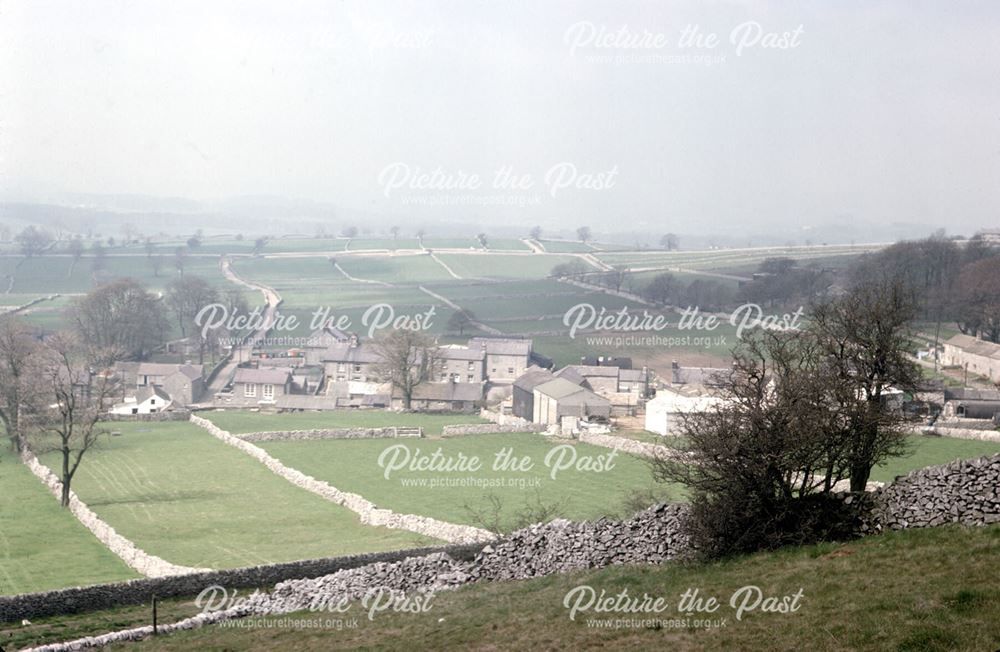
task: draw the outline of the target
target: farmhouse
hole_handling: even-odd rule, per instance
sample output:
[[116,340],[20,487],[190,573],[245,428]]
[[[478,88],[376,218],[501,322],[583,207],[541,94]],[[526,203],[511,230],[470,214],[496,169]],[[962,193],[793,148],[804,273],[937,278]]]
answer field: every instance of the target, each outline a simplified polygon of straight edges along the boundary
[[[421,384],[415,387],[411,400],[410,409],[426,411],[448,411],[471,412],[475,410],[477,402],[482,399],[482,386],[468,383],[435,382]],[[405,408],[403,397],[397,388],[393,393],[392,404],[393,409],[401,409]]]
[[352,337],[349,341],[336,343],[328,347],[320,354],[319,359],[325,367],[325,374],[329,382],[341,382],[352,381],[365,383],[377,381],[375,367],[382,359],[372,345],[361,342],[357,337]]
[[168,394],[174,404],[184,406],[197,402],[204,392],[205,384],[202,365],[141,362],[126,362],[116,364],[116,370],[121,376],[124,384],[140,389],[154,387],[159,387]]
[[966,370],[971,373],[986,377],[995,382],[1000,382],[1000,344],[990,343],[969,335],[958,334],[943,343],[942,364],[947,367],[958,367]]
[[136,390],[135,394],[126,397],[124,401],[113,406],[110,410],[110,414],[123,415],[132,415],[151,414],[163,411],[172,405],[171,396],[158,386],[147,386]]
[[531,367],[514,382],[512,390],[512,413],[516,416],[531,421],[534,417],[534,388],[556,378],[550,371],[535,367]]
[[287,368],[238,368],[235,373],[233,381],[232,402],[245,405],[274,405],[278,398],[292,393],[292,371]]
[[437,347],[436,358],[438,380],[445,382],[481,384],[485,381],[486,359],[486,351],[481,347],[472,347],[451,345]]
[[321,364],[323,355],[326,350],[335,345],[351,342],[351,334],[336,328],[325,326],[314,331],[309,335],[303,347],[306,363],[312,365]]
[[611,401],[564,378],[556,378],[550,381],[537,386],[533,390],[533,422],[545,425],[559,424],[563,417],[573,417],[583,420],[591,418],[608,419],[611,413]]
[[469,340],[469,348],[481,348],[486,354],[485,366],[487,379],[492,383],[499,384],[511,384],[526,371],[530,363],[532,352],[532,341],[528,339],[494,338],[477,337]]
[[645,404],[645,430],[662,435],[679,435],[685,415],[692,415],[705,412],[722,403],[722,399],[710,396],[688,396],[665,389],[659,391],[655,397]]

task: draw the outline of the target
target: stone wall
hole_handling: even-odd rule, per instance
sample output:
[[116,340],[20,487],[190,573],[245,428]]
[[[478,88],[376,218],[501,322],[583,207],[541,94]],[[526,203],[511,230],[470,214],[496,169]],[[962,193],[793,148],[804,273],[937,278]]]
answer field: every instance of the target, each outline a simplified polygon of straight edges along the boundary
[[[130,540],[117,533],[110,525],[101,519],[71,490],[69,496],[69,511],[103,544],[112,552],[121,558],[130,568],[147,577],[164,577],[207,570],[176,565],[156,556],[147,553],[138,547]],[[53,494],[57,499],[61,499],[62,481],[30,451],[27,446],[23,444],[20,458],[29,469]]]
[[588,522],[573,522],[561,519],[519,530],[495,543],[486,546],[477,558],[471,574],[476,580],[517,580],[563,572],[619,564],[659,563],[683,555],[688,549],[687,538],[682,534],[681,522],[689,507],[682,504],[661,504],[638,513],[630,519],[623,521],[604,519]]
[[442,436],[452,436],[482,434],[507,433],[536,433],[543,430],[545,427],[537,424],[529,424],[525,425],[517,424],[500,425],[491,423],[489,424],[483,424],[447,425],[442,427]]
[[113,414],[109,413],[102,416],[100,421],[113,422],[160,422],[183,421],[188,421],[191,413],[188,409],[173,409],[165,411],[148,414]]
[[579,441],[584,443],[618,450],[627,453],[640,456],[655,458],[665,458],[682,456],[685,454],[680,451],[663,446],[644,442],[624,437],[581,431],[578,437]]
[[208,571],[153,579],[144,579],[12,596],[0,596],[0,623],[14,622],[129,605],[149,603],[154,595],[160,599],[196,595],[209,586],[218,585],[231,590],[237,588],[270,587],[287,580],[320,577],[346,570],[378,564],[384,564],[427,555],[446,553],[455,560],[470,561],[480,552],[484,544],[469,544],[434,548],[425,548],[298,561],[244,568]]
[[391,510],[379,508],[373,503],[357,494],[342,491],[326,483],[285,465],[262,449],[249,442],[234,436],[205,419],[192,414],[189,420],[220,440],[248,454],[276,474],[297,486],[347,508],[356,513],[363,524],[406,530],[452,543],[471,543],[489,541],[496,537],[485,530],[465,525],[451,523],[419,515],[395,513]]
[[383,428],[341,428],[256,432],[233,435],[241,440],[254,442],[273,441],[296,441],[326,439],[357,439],[380,438],[417,438],[422,436],[422,430],[406,427],[385,427]]
[[935,423],[935,425],[923,431],[926,434],[982,441],[1000,442],[1000,432],[990,420],[981,425],[959,422]]
[[897,477],[893,483],[873,493],[872,530],[928,527],[951,523],[978,526],[1000,522],[1000,454],[990,457],[956,461],[949,464],[916,470],[906,475]]

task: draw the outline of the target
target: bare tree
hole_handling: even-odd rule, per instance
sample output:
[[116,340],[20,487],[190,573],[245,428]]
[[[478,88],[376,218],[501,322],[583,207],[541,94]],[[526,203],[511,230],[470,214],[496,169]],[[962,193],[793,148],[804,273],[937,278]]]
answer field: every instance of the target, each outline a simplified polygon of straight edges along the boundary
[[405,409],[410,409],[413,395],[416,388],[428,379],[434,365],[434,342],[426,335],[415,330],[396,329],[382,334],[373,340],[373,349],[378,355],[381,361],[374,366],[375,374],[392,384],[393,389],[399,390]]
[[88,365],[84,350],[73,335],[59,334],[50,339],[44,354],[45,362],[44,382],[52,403],[38,414],[34,448],[40,452],[56,450],[60,455],[61,505],[66,508],[69,504],[72,481],[86,453],[96,445],[101,435],[107,432],[100,424],[101,415],[112,396],[113,383],[109,374],[95,374]]
[[120,279],[96,288],[85,296],[74,301],[70,309],[69,315],[82,345],[89,351],[89,359],[107,364],[123,359],[141,359],[163,341],[163,305],[157,298],[132,279]]
[[172,312],[183,337],[192,336],[199,344],[199,363],[204,363],[204,355],[207,347],[212,340],[211,334],[200,327],[195,322],[196,315],[206,306],[220,302],[217,290],[201,277],[192,276],[172,280],[166,287],[165,303]]
[[175,250],[173,262],[175,268],[180,275],[183,276],[186,261],[187,251],[184,247],[177,247]]
[[577,239],[581,242],[585,244],[592,239],[592,234],[590,228],[586,226],[581,226],[576,231]]
[[78,263],[83,254],[85,249],[82,240],[79,236],[72,238],[67,245],[67,251],[72,257],[74,264]]
[[892,392],[914,391],[920,379],[920,372],[908,355],[911,340],[909,327],[917,312],[918,302],[915,294],[903,279],[889,277],[868,279],[855,285],[846,295],[814,305],[809,328],[822,344],[833,373],[848,384],[852,390],[841,395],[839,409],[848,420],[846,432],[851,442],[846,452],[852,491],[864,491],[873,467],[889,457],[900,453],[905,447],[905,416],[892,405]]
[[464,335],[465,329],[474,328],[475,316],[471,311],[465,310],[458,310],[452,314],[448,321],[446,326],[449,331],[458,331],[460,335]]
[[541,237],[543,232],[541,226],[533,226],[529,232],[529,237],[534,240],[539,240]]
[[21,415],[26,409],[29,413],[40,393],[38,357],[40,345],[26,326],[15,317],[2,317],[0,321],[0,419],[13,448],[18,452],[23,435]]
[[667,233],[661,238],[660,243],[661,246],[669,251],[675,250],[679,248],[679,239],[677,235],[672,233]]
[[31,225],[22,230],[15,238],[24,256],[28,258],[42,254],[53,242],[52,236],[46,231]]

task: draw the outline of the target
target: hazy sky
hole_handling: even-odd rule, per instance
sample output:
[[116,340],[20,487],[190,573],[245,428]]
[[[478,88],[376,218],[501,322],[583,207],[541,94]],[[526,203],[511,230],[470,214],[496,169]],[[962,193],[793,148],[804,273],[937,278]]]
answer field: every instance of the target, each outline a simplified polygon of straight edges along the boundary
[[[568,225],[609,222],[656,229],[759,227],[794,229],[818,223],[910,221],[945,225],[953,232],[1000,223],[1000,2],[470,2],[108,2],[3,1],[0,5],[0,154],[5,196],[30,197],[54,192],[133,193],[212,200],[251,193],[306,198],[353,210]],[[408,187],[415,169],[441,172],[452,189]],[[690,25],[719,40],[715,48],[681,47],[680,32]],[[515,176],[530,175],[530,188],[494,188],[494,173],[507,165]],[[459,174],[480,176],[479,188],[457,179]],[[524,202],[526,207],[486,205],[498,201]]]

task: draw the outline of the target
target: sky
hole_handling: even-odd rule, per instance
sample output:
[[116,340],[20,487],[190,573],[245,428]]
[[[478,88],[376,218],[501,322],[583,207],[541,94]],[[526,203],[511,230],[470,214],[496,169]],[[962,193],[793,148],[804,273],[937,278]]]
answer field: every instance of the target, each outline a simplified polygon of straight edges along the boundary
[[802,230],[821,225],[907,223],[941,226],[957,234],[1000,224],[1000,2],[726,2],[491,2],[469,1],[396,2],[2,1],[0,7],[0,193],[6,199],[39,200],[67,193],[184,197],[210,203],[241,196],[275,196],[329,203],[342,215],[367,214],[543,225],[546,229],[590,224],[597,231],[616,225],[655,231]]

